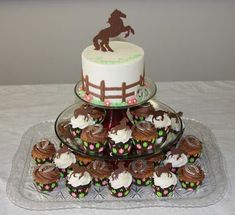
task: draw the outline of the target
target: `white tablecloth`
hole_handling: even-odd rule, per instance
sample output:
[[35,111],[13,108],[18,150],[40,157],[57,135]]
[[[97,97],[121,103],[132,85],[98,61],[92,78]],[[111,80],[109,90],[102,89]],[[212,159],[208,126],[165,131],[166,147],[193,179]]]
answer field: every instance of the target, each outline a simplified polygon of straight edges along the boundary
[[54,211],[31,211],[20,208],[12,204],[8,199],[6,195],[6,185],[10,172],[12,159],[17,149],[23,134],[29,127],[35,124],[46,120],[55,119],[60,112],[75,101],[76,99],[73,93],[73,89],[74,85],[70,84],[62,85],[41,85],[19,86],[0,86],[0,135],[1,139],[0,148],[0,215],[13,214],[15,215],[20,214],[54,214],[58,215],[71,214],[117,214],[123,213],[131,215],[134,214],[173,214],[177,215],[190,214],[190,215],[207,214],[215,215],[220,214],[235,214],[235,194],[232,190],[235,186],[235,140],[234,136],[235,132],[235,81],[219,81],[217,82],[166,82],[158,83],[158,88],[157,99],[167,104],[177,111],[183,111],[185,117],[194,118],[202,122],[210,127],[216,136],[218,144],[226,161],[229,181],[229,189],[225,196],[221,201],[214,205],[207,207],[191,209],[167,208],[151,208],[117,211],[77,209]]

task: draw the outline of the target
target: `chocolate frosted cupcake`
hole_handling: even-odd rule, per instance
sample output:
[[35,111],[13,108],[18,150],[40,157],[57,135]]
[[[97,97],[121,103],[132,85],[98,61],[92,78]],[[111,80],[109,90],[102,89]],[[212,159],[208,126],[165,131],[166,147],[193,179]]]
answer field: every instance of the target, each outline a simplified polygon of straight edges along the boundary
[[153,174],[153,185],[152,185],[154,193],[155,193],[157,197],[170,197],[172,196],[176,186],[177,182],[177,178],[175,174],[170,171],[171,167],[171,164],[167,164],[166,166],[158,167],[156,168],[154,173]]
[[89,126],[82,131],[81,135],[82,145],[85,151],[89,152],[91,154],[97,154],[103,152],[107,142],[107,130],[103,128],[104,127],[100,124],[96,124],[96,125]]
[[129,170],[133,177],[133,181],[136,185],[141,186],[147,186],[151,184],[152,177],[154,169],[154,166],[152,162],[148,162],[145,160],[139,160],[141,159],[134,161],[129,164]]
[[86,157],[78,154],[76,154],[77,164],[80,166],[86,166],[90,164],[94,159],[90,157]]
[[43,192],[46,191],[50,192],[54,190],[54,188],[58,186],[58,182],[60,178],[59,171],[54,164],[50,163],[45,163],[40,166],[40,167],[38,166],[34,169],[33,174],[33,178],[35,183],[39,190]]
[[200,140],[195,137],[191,135],[188,135],[183,138],[182,139],[179,144],[178,147],[183,153],[187,155],[189,164],[190,163],[194,163],[196,160],[196,159],[200,157],[202,149],[202,144]]
[[146,121],[141,121],[143,122],[139,122],[132,127],[132,133],[133,143],[136,149],[141,152],[149,152],[153,151],[155,144],[157,136],[157,134],[155,126],[151,123]]
[[79,138],[81,134],[82,129],[83,129],[91,125],[95,124],[95,123],[94,119],[90,116],[91,108],[92,107],[84,108],[82,105],[81,107],[75,110],[74,112],[74,116],[72,117],[70,121],[71,127],[71,133],[74,138]]
[[64,147],[57,151],[56,155],[55,156],[54,161],[55,165],[59,168],[61,178],[62,178],[66,177],[69,171],[70,171],[70,167],[71,165],[76,163],[76,158],[74,154],[67,148],[69,147],[64,146]]
[[35,145],[34,146],[31,154],[37,165],[39,165],[43,164],[47,162],[52,162],[53,160],[53,158],[56,152],[56,150],[53,143],[46,139],[42,139],[40,142]]
[[181,184],[184,189],[192,190],[196,190],[201,184],[205,177],[204,173],[200,166],[199,166],[192,164],[188,164],[183,167],[180,168],[178,172],[178,177]]
[[88,168],[90,173],[93,178],[93,181],[94,185],[99,186],[104,186],[108,184],[108,179],[113,171],[113,167],[106,162],[104,161],[102,161],[96,160],[89,164],[87,168]]
[[79,166],[75,164],[71,165],[72,169],[68,175],[66,183],[66,185],[68,188],[69,192],[72,197],[81,199],[87,195],[91,186],[92,177],[91,176],[88,170],[84,167]]
[[170,170],[174,173],[177,173],[178,169],[183,166],[188,162],[188,158],[187,157],[180,149],[176,148],[173,147],[166,155],[166,158],[163,162],[165,165],[169,163],[172,165],[172,169]]
[[163,110],[159,110],[152,112],[146,119],[146,121],[153,123],[157,130],[157,138],[156,142],[159,144],[163,144],[166,140],[171,127],[171,120],[169,116],[168,117],[168,112],[162,111]]
[[130,112],[134,119],[134,122],[137,123],[137,122],[145,120],[145,118],[149,116],[154,109],[152,105],[150,105],[152,104],[148,102],[142,105],[131,108],[130,107]]
[[161,152],[153,156],[146,158],[147,161],[153,163],[154,166],[160,165],[161,162],[165,159],[165,155]]
[[109,140],[109,147],[112,154],[112,155],[123,156],[127,155],[130,153],[132,146],[132,141],[131,137],[132,132],[130,128],[127,124],[128,123],[128,119],[127,118],[123,118],[118,125],[112,128],[111,131],[110,130],[108,134]]
[[113,196],[118,197],[124,197],[128,195],[130,191],[130,189],[132,182],[132,176],[129,171],[125,168],[123,163],[121,162],[120,162],[117,169],[113,172],[109,178],[109,188]]

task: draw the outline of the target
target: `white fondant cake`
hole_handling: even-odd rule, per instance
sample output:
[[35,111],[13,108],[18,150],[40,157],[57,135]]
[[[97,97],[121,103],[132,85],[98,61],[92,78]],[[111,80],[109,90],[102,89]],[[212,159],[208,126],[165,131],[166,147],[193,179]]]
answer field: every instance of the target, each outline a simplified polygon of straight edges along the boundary
[[94,50],[94,46],[92,45],[88,47],[83,51],[82,56],[82,89],[89,98],[93,98],[106,104],[127,102],[135,99],[136,92],[140,86],[144,85],[144,52],[142,48],[136,45],[126,42],[117,41],[113,41],[109,43],[110,47],[115,51],[113,52],[106,52]]

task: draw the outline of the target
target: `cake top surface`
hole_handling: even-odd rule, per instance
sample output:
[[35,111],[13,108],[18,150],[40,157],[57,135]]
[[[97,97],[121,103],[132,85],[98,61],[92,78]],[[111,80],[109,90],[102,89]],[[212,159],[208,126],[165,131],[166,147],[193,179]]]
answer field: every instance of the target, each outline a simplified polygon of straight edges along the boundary
[[109,65],[116,65],[120,64],[131,63],[143,58],[144,54],[144,50],[140,47],[131,43],[119,41],[112,41],[109,43],[110,47],[115,51],[113,52],[105,52],[97,50],[94,50],[94,46],[92,45],[86,48],[82,53],[82,58],[98,64]]

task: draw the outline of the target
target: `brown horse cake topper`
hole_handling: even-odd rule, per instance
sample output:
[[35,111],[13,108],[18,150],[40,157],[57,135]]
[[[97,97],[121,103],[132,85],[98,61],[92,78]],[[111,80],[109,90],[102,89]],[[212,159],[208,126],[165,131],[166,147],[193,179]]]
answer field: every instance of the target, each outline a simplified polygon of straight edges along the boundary
[[123,21],[121,18],[126,18],[126,14],[125,14],[120,11],[116,9],[112,12],[110,17],[107,22],[108,23],[110,24],[110,27],[103,29],[93,38],[93,43],[95,47],[95,50],[100,50],[100,49],[105,52],[108,51],[114,52],[113,51],[109,45],[109,38],[118,36],[120,34],[124,32],[126,32],[125,37],[124,35],[125,38],[129,36],[130,32],[133,34],[134,34],[134,29],[130,26],[124,26]]

